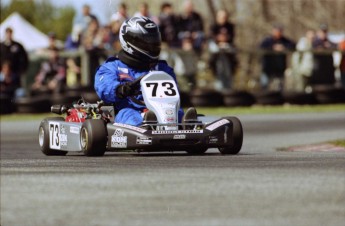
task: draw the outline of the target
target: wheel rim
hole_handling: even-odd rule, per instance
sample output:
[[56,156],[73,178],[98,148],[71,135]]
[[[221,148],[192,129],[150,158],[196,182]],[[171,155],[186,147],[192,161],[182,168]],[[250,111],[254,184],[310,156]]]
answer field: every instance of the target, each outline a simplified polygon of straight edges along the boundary
[[43,147],[44,141],[44,131],[43,127],[40,127],[39,130],[39,143],[40,147]]
[[82,128],[81,133],[81,145],[84,150],[87,148],[88,138],[88,133],[86,129],[84,128]]

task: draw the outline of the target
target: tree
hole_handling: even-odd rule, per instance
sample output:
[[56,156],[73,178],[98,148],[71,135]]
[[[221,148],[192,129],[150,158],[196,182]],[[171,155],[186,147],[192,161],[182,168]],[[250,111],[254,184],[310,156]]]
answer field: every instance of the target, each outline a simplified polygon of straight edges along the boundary
[[44,33],[55,32],[59,40],[65,40],[67,36],[71,31],[72,27],[73,18],[75,14],[75,10],[71,6],[63,7],[59,8],[52,5],[50,1],[41,1],[25,0],[27,1],[19,0],[12,0],[9,5],[5,6],[1,5],[1,22],[7,18],[11,13],[16,12],[20,13],[24,18],[32,24],[38,29]]

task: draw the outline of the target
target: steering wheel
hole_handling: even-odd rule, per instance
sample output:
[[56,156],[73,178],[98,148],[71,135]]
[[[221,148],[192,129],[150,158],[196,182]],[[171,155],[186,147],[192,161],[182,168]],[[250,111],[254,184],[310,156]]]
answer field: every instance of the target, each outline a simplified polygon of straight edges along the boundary
[[[130,85],[130,87],[134,89],[138,89],[138,91],[140,87],[140,83],[142,79],[145,75],[143,75],[139,77],[133,81]],[[138,92],[137,92],[128,98],[132,99],[130,100],[136,104],[144,106],[146,106],[145,102],[143,100],[139,100],[135,98],[134,99],[134,95],[137,95],[141,93],[140,91]]]

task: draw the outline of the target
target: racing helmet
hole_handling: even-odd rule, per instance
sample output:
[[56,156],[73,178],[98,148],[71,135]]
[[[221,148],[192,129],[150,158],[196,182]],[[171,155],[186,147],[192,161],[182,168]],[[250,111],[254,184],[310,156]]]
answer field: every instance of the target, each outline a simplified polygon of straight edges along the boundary
[[120,29],[119,38],[122,49],[131,57],[143,63],[157,63],[161,48],[161,37],[159,29],[157,25],[149,18],[142,16],[136,16],[124,21]]

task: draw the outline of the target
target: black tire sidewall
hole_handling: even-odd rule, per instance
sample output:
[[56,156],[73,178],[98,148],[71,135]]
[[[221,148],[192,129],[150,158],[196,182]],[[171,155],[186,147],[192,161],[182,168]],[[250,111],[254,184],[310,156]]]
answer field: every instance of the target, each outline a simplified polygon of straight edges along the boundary
[[[81,130],[86,129],[87,133],[87,141],[86,148],[83,148],[83,151],[86,156],[103,156],[106,150],[107,135],[106,128],[106,127],[103,120],[97,119],[89,119],[84,122]],[[82,136],[83,131],[81,131],[80,136]],[[82,137],[80,137],[81,141]]]
[[239,153],[241,149],[243,142],[243,129],[242,125],[240,121],[237,117],[227,117],[224,119],[226,119],[232,122],[233,126],[233,131],[232,135],[233,139],[233,144],[232,146],[219,148],[219,151],[223,154],[229,154],[234,155]]

